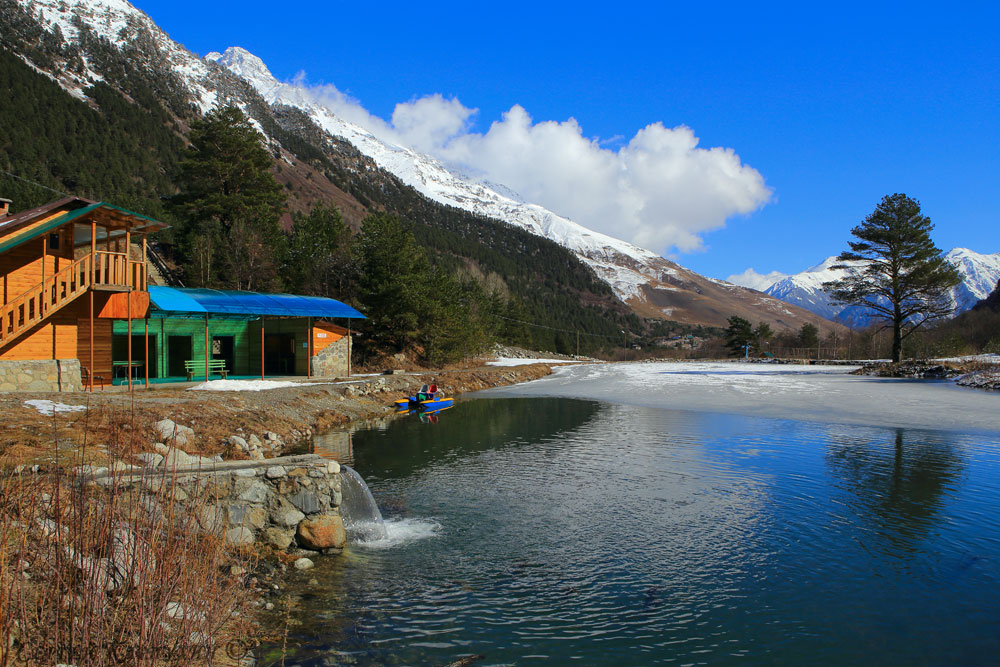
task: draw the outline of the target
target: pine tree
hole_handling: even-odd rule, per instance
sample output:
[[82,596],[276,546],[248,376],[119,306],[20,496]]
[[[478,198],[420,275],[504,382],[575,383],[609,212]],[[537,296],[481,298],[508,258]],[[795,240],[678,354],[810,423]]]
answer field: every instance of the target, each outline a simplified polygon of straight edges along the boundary
[[284,238],[279,227],[279,220],[287,197],[271,172],[272,158],[263,145],[263,138],[240,110],[234,107],[225,107],[213,111],[192,125],[190,135],[191,147],[181,165],[180,192],[172,201],[174,211],[182,221],[183,249],[189,261],[188,280],[197,286],[268,290],[277,286]]
[[350,232],[337,208],[320,202],[307,215],[297,214],[293,216],[293,226],[288,237],[288,251],[284,274],[289,284],[299,293],[342,299],[347,295],[353,278],[353,263],[350,254]]
[[755,336],[752,325],[747,319],[734,315],[728,319],[728,327],[725,333],[726,345],[730,350],[733,355],[744,355],[746,346],[751,344]]
[[853,264],[838,264],[832,268],[848,269],[848,273],[843,279],[826,283],[824,287],[838,303],[868,308],[879,316],[893,332],[892,361],[898,363],[901,358],[903,340],[927,323],[947,316],[953,310],[946,293],[961,280],[958,272],[943,256],[929,236],[933,226],[929,218],[921,213],[919,202],[900,193],[883,197],[873,213],[850,232],[858,241],[849,241],[850,250],[840,254],[838,260]]

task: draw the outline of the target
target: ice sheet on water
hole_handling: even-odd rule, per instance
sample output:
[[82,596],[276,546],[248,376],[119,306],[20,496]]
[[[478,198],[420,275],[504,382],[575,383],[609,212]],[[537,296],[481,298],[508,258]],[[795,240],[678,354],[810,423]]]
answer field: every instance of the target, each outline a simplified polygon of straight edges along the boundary
[[1000,393],[960,388],[948,381],[905,380],[851,375],[852,366],[790,365],[713,362],[656,362],[603,364],[559,367],[551,376],[529,383],[483,392],[478,395],[543,396],[566,397],[669,409],[741,414],[788,419],[909,428],[1000,431]]

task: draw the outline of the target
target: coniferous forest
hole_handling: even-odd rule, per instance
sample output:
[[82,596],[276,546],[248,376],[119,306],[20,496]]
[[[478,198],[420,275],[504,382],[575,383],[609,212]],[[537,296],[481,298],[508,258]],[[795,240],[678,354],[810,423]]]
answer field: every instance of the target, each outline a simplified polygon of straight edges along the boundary
[[[169,77],[139,70],[113,48],[83,31],[90,53],[103,54],[96,63],[105,79],[83,91],[86,99],[74,98],[53,80],[30,67],[18,54],[28,54],[34,63],[56,58],[72,67],[77,54],[50,34],[36,31],[15,2],[1,0],[0,15],[7,27],[0,37],[0,79],[10,98],[0,111],[0,195],[13,200],[12,211],[33,207],[67,194],[113,203],[169,222],[173,227],[157,237],[158,250],[178,269],[184,284],[322,294],[363,307],[364,265],[355,248],[368,217],[346,224],[334,204],[321,198],[304,201],[289,183],[283,193],[270,187],[278,203],[268,220],[228,227],[182,204],[196,179],[190,178],[195,141],[207,122],[179,93]],[[440,311],[420,313],[421,334],[417,338],[368,336],[368,345],[381,344],[387,354],[411,345],[425,360],[441,363],[478,350],[494,341],[557,352],[594,354],[620,347],[625,328],[635,340],[663,324],[639,319],[573,253],[550,241],[498,221],[430,201],[377,166],[345,141],[320,137],[316,127],[295,110],[276,109],[265,116],[264,130],[287,151],[371,214],[386,215],[403,229],[429,264],[422,285],[432,278],[437,285],[430,298],[440,302]],[[206,271],[204,242],[218,249],[259,249],[254,254],[227,253],[214,258],[214,271]],[[258,144],[274,171],[282,156]],[[254,104],[265,105],[245,84],[238,92]],[[335,230],[329,234],[317,232],[328,222]],[[414,276],[398,276],[400,281],[415,281]]]

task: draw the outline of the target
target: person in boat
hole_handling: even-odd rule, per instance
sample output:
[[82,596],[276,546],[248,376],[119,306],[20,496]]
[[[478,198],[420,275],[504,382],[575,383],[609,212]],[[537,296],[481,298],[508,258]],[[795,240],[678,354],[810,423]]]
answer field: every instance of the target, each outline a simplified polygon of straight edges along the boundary
[[416,395],[416,401],[420,402],[428,400],[432,400],[436,398],[438,393],[438,389],[436,384],[432,384],[428,385],[426,384],[421,387],[420,391]]

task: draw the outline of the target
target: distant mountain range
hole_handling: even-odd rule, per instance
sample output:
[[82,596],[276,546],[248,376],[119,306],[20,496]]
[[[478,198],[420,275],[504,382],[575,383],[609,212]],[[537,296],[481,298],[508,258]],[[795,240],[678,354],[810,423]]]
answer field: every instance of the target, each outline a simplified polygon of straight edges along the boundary
[[[274,155],[277,177],[290,189],[292,209],[304,210],[320,199],[334,201],[354,225],[369,211],[389,209],[450,237],[434,250],[458,256],[487,270],[523,271],[526,262],[551,262],[520,240],[516,232],[526,232],[562,246],[610,289],[606,298],[600,289],[559,284],[548,267],[530,267],[537,289],[555,289],[581,304],[605,303],[604,308],[688,324],[723,326],[731,314],[769,323],[774,327],[796,329],[808,321],[826,331],[836,326],[810,311],[750,289],[700,275],[643,248],[585,228],[538,205],[525,202],[503,185],[469,179],[433,158],[405,146],[389,143],[333,112],[307,88],[277,81],[260,59],[238,46],[200,58],[169,38],[149,17],[124,0],[0,0],[0,43],[14,44],[22,61],[60,85],[70,96],[91,103],[90,86],[108,84],[131,104],[146,104],[155,95],[174,118],[177,131],[183,133],[190,120],[224,103],[239,106],[265,136]],[[475,243],[488,244],[492,264],[487,266]],[[422,242],[433,244],[437,240],[424,235]]]
[[[868,324],[872,316],[864,310],[833,303],[830,297],[823,289],[823,283],[840,279],[846,274],[846,270],[830,268],[838,263],[836,256],[831,256],[819,264],[797,274],[789,275],[776,272],[761,274],[749,269],[742,274],[730,276],[728,280],[762,292],[811,311],[825,318],[857,326]],[[963,281],[951,290],[950,297],[956,315],[972,308],[976,303],[990,295],[1000,279],[1000,253],[982,254],[963,248],[956,248],[946,253],[945,257],[957,267]]]

